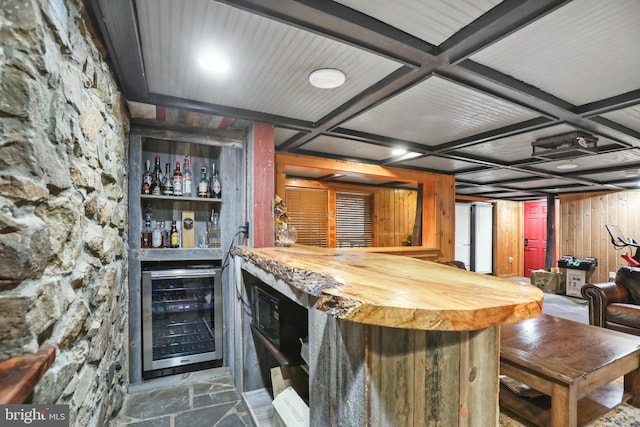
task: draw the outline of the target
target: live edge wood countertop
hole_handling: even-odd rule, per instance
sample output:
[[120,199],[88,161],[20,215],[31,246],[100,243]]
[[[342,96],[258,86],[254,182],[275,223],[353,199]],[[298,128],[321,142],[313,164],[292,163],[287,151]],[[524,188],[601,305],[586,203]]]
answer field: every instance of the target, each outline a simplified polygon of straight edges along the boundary
[[542,313],[543,295],[541,289],[514,281],[476,273],[437,263],[400,256],[338,249],[331,249],[294,245],[290,247],[253,248],[236,246],[234,255],[283,281],[288,285],[305,293],[318,297],[315,308],[340,319],[366,324],[406,329],[446,331],[471,331],[537,317]]

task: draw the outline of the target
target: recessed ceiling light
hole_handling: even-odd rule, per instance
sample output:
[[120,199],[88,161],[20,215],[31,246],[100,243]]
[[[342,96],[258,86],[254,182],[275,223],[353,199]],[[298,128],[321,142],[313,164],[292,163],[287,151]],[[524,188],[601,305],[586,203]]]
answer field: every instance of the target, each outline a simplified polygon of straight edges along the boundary
[[556,166],[557,169],[565,170],[570,169],[574,169],[578,167],[578,165],[573,163],[564,163]]
[[313,71],[309,76],[309,82],[314,86],[320,88],[327,89],[339,87],[345,83],[346,79],[345,73],[340,70],[331,68],[326,68]]
[[200,66],[205,70],[212,74],[217,75],[222,75],[227,73],[230,69],[230,63],[222,54],[209,52],[204,54],[199,57],[198,61]]
[[407,153],[407,150],[403,148],[393,148],[391,154],[394,156],[399,156],[403,155]]

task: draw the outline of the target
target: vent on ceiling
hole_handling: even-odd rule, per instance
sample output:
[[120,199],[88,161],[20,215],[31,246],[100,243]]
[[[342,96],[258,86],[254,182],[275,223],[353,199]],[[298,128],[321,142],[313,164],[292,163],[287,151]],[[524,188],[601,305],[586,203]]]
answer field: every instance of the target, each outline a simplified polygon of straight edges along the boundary
[[541,139],[532,142],[532,157],[543,159],[552,160],[563,159],[589,155],[597,153],[597,144],[598,138],[585,132],[574,132],[563,134]]

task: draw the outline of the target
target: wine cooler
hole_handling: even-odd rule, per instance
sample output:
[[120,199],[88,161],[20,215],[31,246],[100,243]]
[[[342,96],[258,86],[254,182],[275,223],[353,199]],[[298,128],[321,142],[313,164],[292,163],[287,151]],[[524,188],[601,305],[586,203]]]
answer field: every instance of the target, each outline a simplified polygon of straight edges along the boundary
[[157,376],[158,369],[168,373],[183,371],[177,368],[204,362],[222,359],[222,314],[220,268],[181,268],[175,269],[142,271],[142,335],[143,377]]

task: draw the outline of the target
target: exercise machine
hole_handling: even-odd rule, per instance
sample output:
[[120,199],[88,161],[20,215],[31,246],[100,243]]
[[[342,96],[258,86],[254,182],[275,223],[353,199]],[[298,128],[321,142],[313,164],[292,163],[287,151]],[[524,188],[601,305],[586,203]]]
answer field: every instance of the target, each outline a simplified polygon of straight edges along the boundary
[[640,267],[640,244],[632,238],[626,238],[619,226],[611,225],[605,225],[605,226],[611,237],[611,241],[614,247],[618,250],[628,248],[635,248],[635,254],[632,256],[627,253],[623,253],[621,256],[624,260],[628,262],[630,266],[636,267]]

